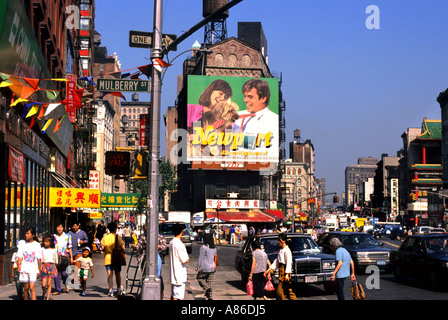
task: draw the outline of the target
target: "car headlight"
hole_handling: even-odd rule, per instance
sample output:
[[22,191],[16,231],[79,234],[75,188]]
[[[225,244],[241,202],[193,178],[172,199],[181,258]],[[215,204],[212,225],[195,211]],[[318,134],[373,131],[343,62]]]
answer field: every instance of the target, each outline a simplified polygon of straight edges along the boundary
[[323,269],[334,269],[336,267],[336,263],[334,262],[323,262]]
[[358,258],[367,258],[368,256],[368,254],[363,252],[358,252],[357,255]]
[[447,268],[448,268],[448,262],[445,261],[441,263],[442,265],[442,267]]

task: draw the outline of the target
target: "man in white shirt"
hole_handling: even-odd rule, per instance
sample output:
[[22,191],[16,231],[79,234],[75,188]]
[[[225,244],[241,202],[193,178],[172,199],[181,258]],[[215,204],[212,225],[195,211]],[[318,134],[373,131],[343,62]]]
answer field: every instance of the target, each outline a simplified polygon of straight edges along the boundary
[[250,149],[258,151],[269,151],[269,157],[278,158],[278,115],[271,111],[268,107],[270,100],[270,89],[269,85],[265,80],[259,79],[250,79],[242,86],[242,92],[244,96],[244,101],[247,109],[239,113],[240,118],[234,124],[233,129],[234,133],[241,132],[245,133],[244,149]]
[[171,241],[169,245],[170,268],[171,282],[171,300],[183,300],[185,295],[185,284],[187,281],[187,269],[185,264],[189,262],[189,257],[185,245],[182,243],[181,238],[185,228],[181,225],[174,225],[173,227],[174,237]]

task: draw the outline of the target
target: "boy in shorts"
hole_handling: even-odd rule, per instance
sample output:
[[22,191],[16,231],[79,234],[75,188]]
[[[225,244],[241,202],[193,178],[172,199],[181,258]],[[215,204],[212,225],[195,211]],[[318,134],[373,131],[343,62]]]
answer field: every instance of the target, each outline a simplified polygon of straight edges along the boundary
[[86,286],[89,275],[91,275],[91,278],[94,278],[93,262],[91,258],[90,257],[90,247],[86,247],[82,249],[82,256],[75,260],[72,260],[72,264],[76,262],[80,262],[79,276],[82,287],[82,291],[81,296],[86,296]]

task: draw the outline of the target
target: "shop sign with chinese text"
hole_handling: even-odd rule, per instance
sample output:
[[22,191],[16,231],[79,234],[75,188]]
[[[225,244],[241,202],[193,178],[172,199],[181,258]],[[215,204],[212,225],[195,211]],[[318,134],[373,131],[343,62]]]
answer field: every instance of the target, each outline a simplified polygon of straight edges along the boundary
[[101,192],[99,189],[90,189],[68,188],[50,188],[50,207],[70,207],[93,208],[100,208],[100,204]]

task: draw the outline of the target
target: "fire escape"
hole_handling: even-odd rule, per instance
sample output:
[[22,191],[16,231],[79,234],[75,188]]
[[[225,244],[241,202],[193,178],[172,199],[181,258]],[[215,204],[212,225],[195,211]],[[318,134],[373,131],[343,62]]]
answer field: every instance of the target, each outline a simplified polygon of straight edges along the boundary
[[[82,107],[77,113],[77,121],[74,127],[74,157],[73,161],[74,175],[75,180],[83,187],[88,187],[89,183],[89,176],[90,170],[95,170],[95,162],[92,151],[94,141],[93,118],[95,115],[95,111],[93,103],[84,103]],[[78,0],[77,4],[80,10],[79,30],[74,33],[75,41],[75,53],[79,68],[79,74],[81,78],[93,75],[93,48],[94,24],[93,13],[95,9],[92,0]],[[85,93],[93,92],[92,83],[84,78],[84,80],[78,80],[78,85],[85,89]]]

